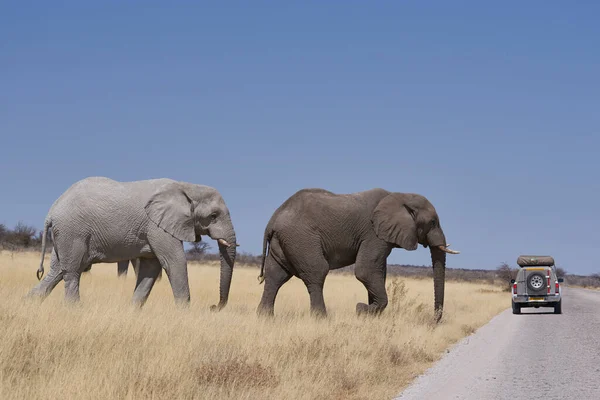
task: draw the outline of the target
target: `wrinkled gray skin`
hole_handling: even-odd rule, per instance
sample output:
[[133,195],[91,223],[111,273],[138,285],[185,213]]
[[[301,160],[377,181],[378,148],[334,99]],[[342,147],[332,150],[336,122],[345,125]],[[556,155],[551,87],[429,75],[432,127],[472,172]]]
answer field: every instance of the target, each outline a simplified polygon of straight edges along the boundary
[[80,276],[90,265],[98,263],[111,263],[139,259],[139,266],[133,298],[133,303],[142,306],[145,302],[163,267],[170,282],[176,303],[189,304],[190,298],[186,259],[182,242],[200,241],[202,234],[218,241],[221,258],[220,289],[220,300],[218,305],[210,308],[219,310],[227,304],[236,253],[236,238],[229,211],[223,199],[217,190],[211,187],[165,179],[156,179],[132,182],[119,182],[103,177],[90,177],[75,183],[55,201],[46,218],[42,246],[42,259],[37,277],[44,276],[43,257],[47,232],[51,228],[54,243],[49,274],[27,294],[45,298],[61,280],[65,280],[65,296],[67,300],[78,301]]
[[459,253],[449,249],[435,207],[424,197],[417,194],[389,192],[380,188],[352,194],[337,194],[321,189],[303,189],[294,194],[275,211],[265,230],[263,246],[263,263],[259,280],[265,283],[262,298],[257,311],[259,315],[273,315],[275,298],[281,286],[293,276],[299,277],[305,284],[309,292],[311,313],[318,316],[327,315],[323,295],[323,287],[328,271],[355,264],[355,276],[368,290],[368,304],[358,303],[356,307],[357,314],[378,314],[387,307],[388,300],[385,286],[386,274],[386,261],[393,248],[403,248],[411,251],[417,249],[418,244],[429,247],[433,264],[434,286],[434,302],[437,321],[441,320],[444,298],[446,253]]
[[[139,268],[140,258],[136,259],[119,261],[117,267],[117,277],[126,277],[128,270],[130,261],[137,279],[137,277],[139,274]],[[160,269],[159,274],[156,280],[160,280],[162,276],[162,269]]]
[[118,277],[125,277],[127,274],[129,266],[130,261],[137,276],[139,265],[136,265],[138,259],[134,259],[136,260],[128,260],[119,261],[117,267],[117,273]]
[[[130,261],[131,263],[137,278],[139,269],[139,259],[133,259],[131,260],[125,260],[117,262],[117,277],[126,277],[129,267]],[[157,278],[157,280],[160,280],[162,276],[162,269],[161,269]],[[91,264],[82,272],[87,272],[91,270]]]

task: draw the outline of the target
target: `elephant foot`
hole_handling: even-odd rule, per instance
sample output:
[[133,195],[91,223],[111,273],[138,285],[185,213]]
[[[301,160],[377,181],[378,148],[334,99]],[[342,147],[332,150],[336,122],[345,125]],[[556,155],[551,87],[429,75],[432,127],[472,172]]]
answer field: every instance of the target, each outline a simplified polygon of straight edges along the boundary
[[269,307],[259,306],[256,312],[259,317],[271,318],[274,317],[274,309],[271,307]]
[[175,299],[175,302],[176,308],[183,310],[191,308],[190,307],[190,300],[189,298],[187,299]]
[[311,309],[311,316],[317,319],[323,319],[327,317],[327,313],[326,310],[316,309]]
[[131,306],[135,309],[142,309],[144,302],[136,300],[132,300],[131,302]]
[[213,312],[217,312],[221,310],[226,306],[227,302],[228,301],[218,301],[220,302],[216,305],[212,305],[210,308],[211,311]]
[[36,304],[40,304],[44,301],[47,296],[44,294],[39,292],[34,289],[33,289],[24,296],[22,296],[22,301],[27,302],[35,302]]
[[214,312],[218,312],[224,308],[226,306],[223,304],[219,304],[217,305],[211,305],[210,307],[210,311]]
[[357,303],[356,306],[356,311],[357,315],[359,315],[368,314],[369,312],[369,305],[368,305],[364,303]]
[[368,304],[362,303],[357,303],[356,307],[356,311],[357,315],[373,315],[373,316],[381,314],[385,306],[380,306],[376,304],[366,305]]
[[82,302],[78,299],[65,298],[63,302],[63,303],[66,308],[73,309],[81,309],[83,306]]
[[434,320],[436,324],[439,324],[441,322],[443,315],[443,311],[440,309],[436,310],[435,309],[434,316]]
[[131,305],[136,309],[140,309],[145,305],[147,298],[143,297],[139,297],[134,295],[131,301]]

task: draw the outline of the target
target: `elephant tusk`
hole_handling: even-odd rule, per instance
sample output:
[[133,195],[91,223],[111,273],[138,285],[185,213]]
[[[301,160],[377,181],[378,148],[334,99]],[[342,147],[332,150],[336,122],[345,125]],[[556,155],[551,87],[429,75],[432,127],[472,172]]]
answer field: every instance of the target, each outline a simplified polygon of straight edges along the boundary
[[237,243],[233,244],[228,243],[226,240],[222,239],[218,239],[217,242],[221,245],[226,247],[239,246],[241,246]]
[[437,247],[439,248],[439,249],[449,254],[460,254],[460,252],[458,251],[452,250],[450,249],[446,246],[441,245]]

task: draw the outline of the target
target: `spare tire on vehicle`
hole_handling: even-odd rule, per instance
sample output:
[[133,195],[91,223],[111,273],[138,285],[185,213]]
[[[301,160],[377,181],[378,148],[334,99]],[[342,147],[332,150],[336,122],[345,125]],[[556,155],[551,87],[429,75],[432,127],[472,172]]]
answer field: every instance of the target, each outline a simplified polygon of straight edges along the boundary
[[526,279],[527,285],[530,290],[534,292],[538,292],[545,291],[547,288],[546,277],[540,272],[534,272],[529,274]]

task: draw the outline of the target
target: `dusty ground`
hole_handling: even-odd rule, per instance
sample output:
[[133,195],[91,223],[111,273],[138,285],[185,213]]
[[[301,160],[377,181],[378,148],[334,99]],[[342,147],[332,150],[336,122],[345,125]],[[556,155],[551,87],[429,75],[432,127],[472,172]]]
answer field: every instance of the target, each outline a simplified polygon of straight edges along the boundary
[[327,320],[313,320],[308,313],[308,295],[302,283],[294,278],[281,289],[273,320],[261,320],[254,314],[264,287],[257,282],[258,269],[241,267],[235,270],[229,305],[219,313],[211,313],[208,307],[218,301],[218,269],[213,266],[189,265],[192,306],[187,310],[176,310],[166,275],[155,287],[145,307],[140,311],[131,310],[129,304],[134,284],[133,272],[125,279],[116,278],[116,264],[97,264],[82,280],[80,305],[70,306],[63,304],[63,283],[41,305],[22,301],[22,297],[34,284],[39,255],[32,253],[1,253],[0,262],[0,399],[93,398],[102,399],[195,398],[272,399],[392,399],[415,377],[433,364],[449,346],[474,331],[511,304],[509,294],[485,284],[449,282],[446,287],[446,305],[443,323],[436,327],[432,322],[433,283],[428,279],[392,279],[388,281],[390,304],[381,317],[364,319],[355,315],[355,303],[366,300],[366,290],[353,276],[329,275],[325,288],[325,298],[330,316]]

